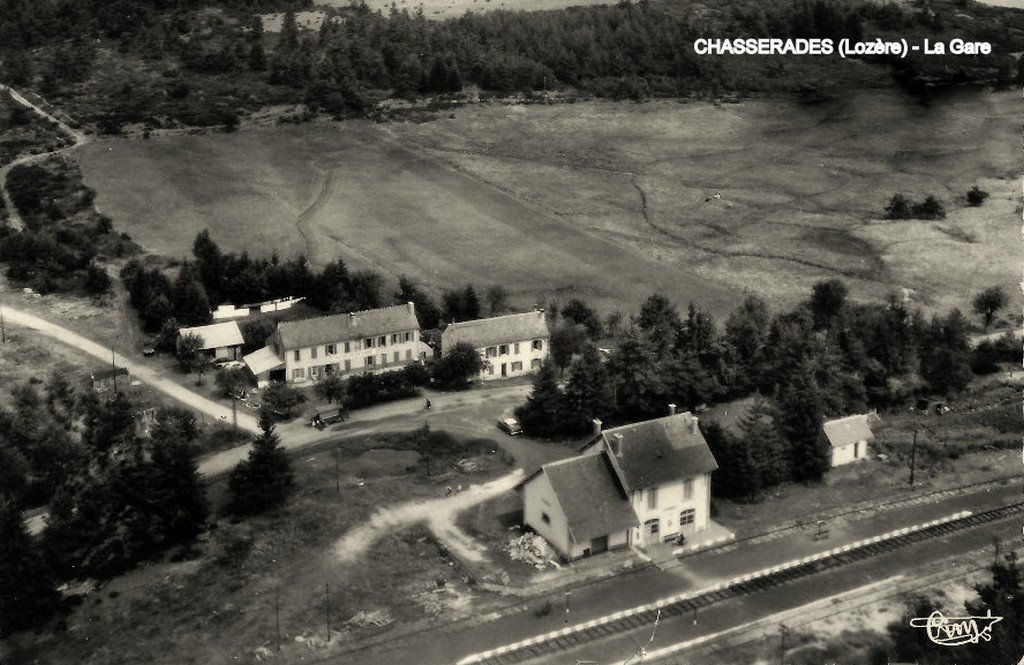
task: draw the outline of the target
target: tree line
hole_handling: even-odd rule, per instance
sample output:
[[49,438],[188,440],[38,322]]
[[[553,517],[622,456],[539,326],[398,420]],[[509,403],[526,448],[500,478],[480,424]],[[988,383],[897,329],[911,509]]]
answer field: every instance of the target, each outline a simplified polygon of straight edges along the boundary
[[[491,286],[481,293],[472,285],[444,290],[439,300],[409,276],[400,275],[395,292],[388,293],[388,279],[379,272],[371,270],[350,271],[342,258],[334,259],[317,272],[302,255],[283,261],[275,254],[268,258],[254,258],[245,253],[225,252],[205,230],[198,233],[193,244],[191,260],[182,261],[172,279],[165,267],[137,259],[127,262],[120,274],[144,330],[151,333],[159,333],[164,342],[173,342],[179,327],[207,324],[212,320],[212,309],[223,303],[238,305],[288,297],[303,297],[308,305],[324,313],[358,311],[414,302],[422,329],[436,329],[443,323],[471,320],[488,315],[498,315],[508,311],[508,294],[502,286]],[[273,322],[259,321],[242,325],[247,348],[254,350],[261,347],[274,328]]]
[[12,201],[25,225],[20,232],[7,225],[0,227],[0,260],[7,265],[6,276],[16,284],[27,286],[40,293],[63,292],[98,296],[108,292],[111,280],[102,263],[102,257],[123,257],[137,252],[138,248],[129,237],[115,233],[110,218],[96,213],[93,207],[95,192],[83,184],[79,170],[61,158],[52,158],[41,164],[20,165],[11,170],[7,177],[7,187]]
[[[170,3],[148,0],[95,3],[4,0],[0,8],[0,44],[6,44],[0,76],[19,85],[37,84],[45,95],[75,95],[68,85],[88,80],[97,59],[96,37],[116,43],[117,49],[170,72],[162,83],[128,77],[109,97],[103,111],[84,106],[105,131],[116,132],[124,122],[160,124],[165,116],[188,124],[236,126],[240,107],[299,102],[337,116],[364,114],[381,98],[447,95],[471,86],[495,94],[528,93],[559,89],[618,99],[715,94],[723,90],[756,91],[806,89],[809,80],[760,57],[761,72],[754,75],[725,58],[696,56],[691,47],[696,38],[716,33],[739,37],[816,37],[860,39],[867,35],[939,34],[944,28],[936,22],[943,9],[912,10],[893,3],[850,3],[825,0],[750,3],[738,0],[713,8],[681,8],[670,3],[641,2],[541,12],[492,11],[443,20],[428,20],[421,11],[373,12],[364,3],[326,10],[328,18],[315,34],[299,30],[292,12],[311,3],[220,1],[224,15],[197,12],[198,2]],[[989,78],[996,68],[1012,80],[1012,64],[1005,56],[982,56],[954,63],[957,77]],[[928,63],[868,59],[900,70],[897,81],[910,86],[927,78]],[[997,53],[1020,51],[1023,23],[1000,19],[1000,33]],[[274,36],[265,34],[259,13],[287,7],[283,30]],[[227,96],[210,80],[228,78],[246,88],[248,100]],[[965,39],[977,24],[992,25],[996,18],[980,15],[956,26]],[[831,84],[824,72],[813,86]]]
[[[969,321],[957,310],[929,319],[894,296],[884,303],[856,303],[848,300],[846,287],[839,279],[816,283],[808,299],[795,308],[773,314],[761,297],[749,295],[719,328],[706,313],[691,305],[684,318],[662,295],[650,296],[628,320],[612,315],[601,331],[598,316],[583,303],[575,300],[560,310],[550,305],[551,355],[535,378],[532,393],[516,413],[527,433],[544,437],[584,436],[596,417],[607,423],[635,422],[665,415],[669,402],[693,410],[702,405],[754,395],[756,402],[735,433],[709,423],[704,433],[720,464],[714,491],[737,499],[756,497],[761,490],[787,480],[818,481],[829,467],[829,450],[820,432],[822,419],[901,405],[920,394],[944,395],[964,390],[981,353],[992,363],[1020,357],[1020,344],[972,351],[968,341]],[[601,351],[596,345],[600,338],[609,348]]]
[[[211,510],[195,462],[205,438],[193,413],[181,408],[158,408],[147,428],[143,428],[141,405],[120,391],[79,390],[57,371],[40,387],[31,382],[14,387],[12,408],[0,410],[0,585],[0,636],[40,625],[69,606],[56,589],[61,582],[86,578],[109,579],[143,562],[160,558],[175,547],[186,557],[196,537],[206,529]],[[235,515],[251,515],[275,509],[286,501],[292,486],[290,463],[282,448],[267,410],[260,415],[261,433],[253,437],[249,456],[234,469],[229,479],[230,496],[225,511]],[[32,506],[49,508],[44,528],[38,536],[28,534],[23,511]]]

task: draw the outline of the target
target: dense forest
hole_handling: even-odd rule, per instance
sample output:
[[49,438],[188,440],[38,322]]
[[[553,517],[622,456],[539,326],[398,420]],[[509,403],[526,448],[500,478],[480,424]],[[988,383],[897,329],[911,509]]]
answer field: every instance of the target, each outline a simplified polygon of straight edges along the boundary
[[[517,412],[525,431],[539,437],[585,436],[594,417],[611,424],[633,422],[665,415],[670,402],[687,409],[753,395],[756,401],[735,434],[709,422],[704,433],[720,465],[713,488],[717,495],[744,500],[758,497],[762,490],[789,481],[819,481],[829,467],[830,450],[819,434],[823,418],[905,406],[921,395],[950,395],[965,390],[975,373],[993,372],[999,362],[1021,363],[1021,345],[1010,337],[972,350],[967,338],[972,323],[958,310],[928,319],[893,296],[887,303],[857,303],[848,299],[845,284],[835,279],[817,283],[806,301],[789,310],[771,313],[765,300],[751,294],[720,326],[694,305],[683,316],[664,296],[652,295],[627,321],[615,314],[603,325],[587,304],[574,300],[561,307],[547,307],[551,320],[551,357],[535,378],[531,397]],[[611,346],[607,358],[595,344]]]
[[0,44],[5,44],[0,79],[33,87],[68,104],[77,116],[114,132],[127,122],[158,126],[169,123],[234,126],[239,113],[274,103],[298,103],[338,116],[368,113],[381,99],[449,96],[470,87],[488,94],[558,92],[640,100],[652,96],[702,96],[730,92],[830,93],[845,84],[859,85],[868,74],[835,58],[697,56],[692,41],[700,36],[873,38],[890,36],[983,38],[994,43],[991,56],[909,58],[871,57],[877,82],[892,74],[897,82],[919,92],[935,83],[977,80],[1009,85],[1017,74],[1017,62],[1007,54],[1024,50],[1024,12],[998,10],[963,1],[912,6],[894,3],[817,0],[754,2],[735,0],[711,8],[702,4],[641,2],[555,11],[469,13],[457,19],[430,21],[420,12],[393,9],[388,15],[370,11],[364,4],[328,11],[318,31],[299,30],[289,10],[280,33],[266,34],[258,13],[282,8],[285,2],[219,3],[219,8],[197,11],[198,2],[37,3],[30,0],[0,1]]

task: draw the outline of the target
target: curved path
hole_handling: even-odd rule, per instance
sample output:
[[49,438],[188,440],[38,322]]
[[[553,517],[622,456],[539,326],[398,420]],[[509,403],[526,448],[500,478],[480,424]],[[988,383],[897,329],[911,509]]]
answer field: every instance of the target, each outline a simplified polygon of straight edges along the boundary
[[456,526],[455,519],[458,513],[489,499],[511,490],[525,475],[522,468],[484,484],[470,486],[466,489],[448,497],[425,501],[412,501],[377,510],[365,523],[348,531],[333,547],[338,561],[344,563],[360,557],[380,537],[416,523],[426,523],[442,543],[457,552],[459,556],[474,561],[482,561],[485,557],[485,550]]
[[[10,307],[4,307],[5,324],[29,328],[82,351],[87,354],[105,362],[109,361],[128,370],[130,374],[187,406],[212,417],[230,422],[232,417],[231,409],[197,393],[160,375],[150,367],[136,362],[74,332],[36,316]],[[238,413],[237,420],[239,428],[254,433],[260,432],[255,418],[248,414]]]
[[42,160],[53,155],[60,154],[70,150],[89,141],[89,137],[83,133],[69,126],[68,124],[30,101],[17,91],[9,86],[0,83],[0,90],[8,93],[14,101],[32,110],[39,115],[57,125],[59,129],[72,139],[72,143],[56,150],[22,156],[0,168],[0,191],[8,216],[8,224],[20,232],[24,227],[24,223],[13,202],[6,187],[7,176],[12,169],[18,166]]

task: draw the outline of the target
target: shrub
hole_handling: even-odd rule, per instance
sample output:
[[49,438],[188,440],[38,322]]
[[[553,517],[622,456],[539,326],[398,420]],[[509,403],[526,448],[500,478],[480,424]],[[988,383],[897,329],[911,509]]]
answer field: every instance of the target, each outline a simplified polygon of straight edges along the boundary
[[289,384],[282,382],[274,382],[264,391],[263,400],[264,404],[276,415],[287,418],[294,414],[294,410],[306,401],[305,395]]
[[361,408],[380,403],[418,396],[419,392],[417,388],[408,381],[403,372],[388,372],[381,374],[365,374],[349,378],[346,387],[346,405],[350,408]]
[[986,199],[990,196],[988,192],[980,189],[977,185],[975,185],[967,192],[966,197],[969,205],[976,207],[981,206]]

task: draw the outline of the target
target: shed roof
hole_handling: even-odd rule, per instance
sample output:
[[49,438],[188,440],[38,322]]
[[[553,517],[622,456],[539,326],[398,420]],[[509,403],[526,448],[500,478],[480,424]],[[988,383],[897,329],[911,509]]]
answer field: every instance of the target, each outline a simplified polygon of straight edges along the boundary
[[265,372],[280,368],[284,366],[284,361],[271,346],[266,346],[254,352],[244,356],[243,360],[253,374],[258,375]]
[[874,438],[870,425],[872,419],[880,421],[879,417],[874,413],[858,414],[824,422],[822,427],[826,437],[833,448],[846,446],[859,441],[866,441]]
[[714,471],[718,466],[697,424],[697,418],[688,412],[682,413],[606,430],[600,435],[613,453],[614,462],[621,473],[623,482],[627,490],[634,491]]
[[183,336],[190,334],[196,334],[202,341],[204,350],[243,345],[244,340],[239,327],[234,320],[202,326],[181,328],[179,334]]
[[447,326],[441,336],[443,349],[446,350],[455,344],[461,342],[469,343],[475,348],[485,347],[527,340],[544,339],[550,336],[544,312],[539,310],[529,312],[454,323]]
[[413,302],[403,305],[289,321],[281,321],[277,328],[283,348],[288,350],[330,343],[346,341],[385,334],[420,329]]
[[595,538],[638,526],[639,521],[620,484],[606,454],[580,456],[545,465],[540,469],[549,480],[564,514],[572,537],[577,542],[585,542]]

